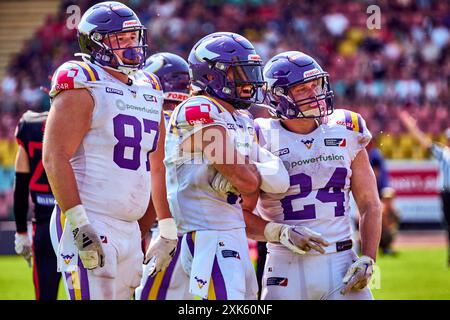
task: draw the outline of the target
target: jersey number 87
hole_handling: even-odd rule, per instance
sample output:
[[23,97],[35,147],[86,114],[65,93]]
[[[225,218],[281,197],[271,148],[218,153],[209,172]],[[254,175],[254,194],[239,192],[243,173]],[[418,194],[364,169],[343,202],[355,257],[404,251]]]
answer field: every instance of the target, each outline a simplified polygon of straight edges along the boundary
[[[150,172],[150,163],[148,157],[148,155],[156,149],[159,133],[159,126],[158,122],[153,120],[143,119],[143,123],[134,116],[119,114],[113,118],[114,135],[118,141],[114,147],[113,156],[113,161],[121,168],[132,170],[137,170],[141,164],[140,156],[141,152],[142,130],[142,123],[143,125],[143,132],[149,134],[153,141],[152,149],[147,153],[146,170]],[[125,130],[125,126],[132,126],[133,136],[127,136]],[[126,148],[131,148],[132,152],[132,158],[126,158],[125,155]]]

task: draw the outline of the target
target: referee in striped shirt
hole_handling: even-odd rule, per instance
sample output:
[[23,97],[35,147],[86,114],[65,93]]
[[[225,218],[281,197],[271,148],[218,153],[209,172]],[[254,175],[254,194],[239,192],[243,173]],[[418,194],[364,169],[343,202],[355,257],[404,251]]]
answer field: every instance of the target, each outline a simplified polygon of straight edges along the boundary
[[432,155],[436,158],[439,164],[439,172],[438,185],[441,195],[442,203],[448,238],[448,255],[447,264],[450,268],[450,146],[450,128],[446,129],[447,146],[442,146],[432,142],[416,125],[416,120],[410,116],[405,110],[399,112],[399,117],[401,121],[415,139],[425,148],[431,151]]

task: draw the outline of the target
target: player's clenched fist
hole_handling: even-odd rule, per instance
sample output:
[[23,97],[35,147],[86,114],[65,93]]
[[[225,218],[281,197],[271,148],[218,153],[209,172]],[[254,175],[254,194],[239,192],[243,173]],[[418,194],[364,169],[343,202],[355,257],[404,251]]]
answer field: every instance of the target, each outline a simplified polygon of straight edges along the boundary
[[146,253],[144,264],[151,263],[150,270],[150,276],[155,276],[159,272],[165,270],[170,263],[176,251],[177,243],[178,242],[177,235],[177,230],[173,218],[168,218],[162,220],[158,222],[159,231],[160,233],[156,240],[151,243]]
[[367,256],[362,256],[351,265],[347,271],[343,279],[344,287],[341,291],[341,294],[345,295],[352,290],[361,290],[367,286],[371,278],[373,271],[374,260]]
[[299,254],[304,254],[312,249],[316,250],[320,253],[325,253],[323,246],[327,247],[330,243],[323,239],[319,233],[315,232],[308,228],[303,226],[293,226],[271,222],[266,225],[264,232],[266,239],[270,242],[279,242],[293,252]]
[[69,223],[73,233],[75,244],[77,247],[79,252],[79,256],[83,264],[86,269],[93,269],[104,266],[105,256],[100,238],[88,220],[86,213],[82,205],[78,205],[64,212]]

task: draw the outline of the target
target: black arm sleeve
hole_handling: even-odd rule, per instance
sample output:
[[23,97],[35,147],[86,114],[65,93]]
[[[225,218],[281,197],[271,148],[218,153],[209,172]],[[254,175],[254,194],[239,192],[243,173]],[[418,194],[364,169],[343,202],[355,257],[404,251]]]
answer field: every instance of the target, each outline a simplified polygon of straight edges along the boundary
[[27,218],[29,203],[29,184],[31,177],[31,173],[26,173],[16,172],[15,176],[14,197],[14,213],[16,225],[17,232],[21,233],[27,231]]

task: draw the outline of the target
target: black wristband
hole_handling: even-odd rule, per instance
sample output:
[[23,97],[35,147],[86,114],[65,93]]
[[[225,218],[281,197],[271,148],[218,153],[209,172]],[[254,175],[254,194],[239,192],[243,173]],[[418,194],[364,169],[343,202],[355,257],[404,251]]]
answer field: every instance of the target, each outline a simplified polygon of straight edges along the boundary
[[31,174],[29,173],[16,172],[15,176],[14,195],[14,213],[16,225],[17,232],[21,233],[27,231],[27,217],[29,205],[29,183],[31,178]]

